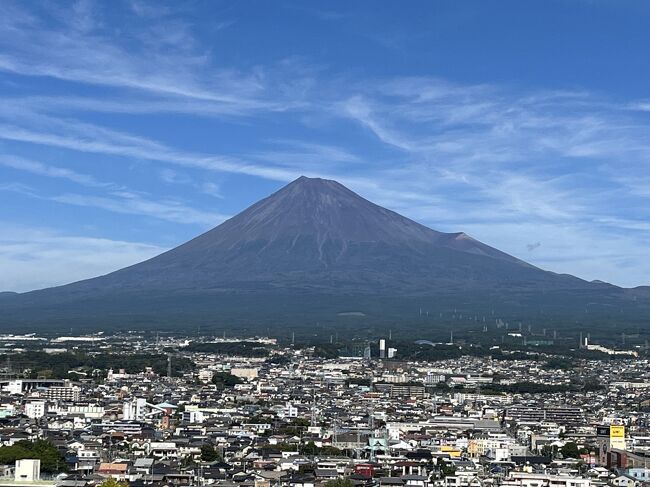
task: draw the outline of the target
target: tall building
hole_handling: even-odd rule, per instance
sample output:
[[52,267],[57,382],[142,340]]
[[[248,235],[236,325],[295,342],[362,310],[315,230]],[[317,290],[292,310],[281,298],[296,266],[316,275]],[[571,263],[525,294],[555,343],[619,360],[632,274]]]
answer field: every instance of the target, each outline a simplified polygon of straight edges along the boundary
[[47,410],[45,401],[30,401],[25,406],[25,414],[28,418],[33,419],[37,419],[41,418],[45,415]]
[[47,399],[54,400],[66,401],[71,402],[76,402],[80,401],[81,395],[81,389],[76,386],[70,386],[69,384],[64,386],[52,386],[47,389],[43,394]]
[[366,346],[364,349],[364,359],[371,359],[371,348],[370,346]]
[[608,467],[618,464],[612,457],[614,455],[618,455],[612,450],[625,451],[626,449],[625,432],[625,427],[621,425],[606,425],[602,426],[598,426],[596,432],[597,438],[597,442],[599,449],[599,465]]

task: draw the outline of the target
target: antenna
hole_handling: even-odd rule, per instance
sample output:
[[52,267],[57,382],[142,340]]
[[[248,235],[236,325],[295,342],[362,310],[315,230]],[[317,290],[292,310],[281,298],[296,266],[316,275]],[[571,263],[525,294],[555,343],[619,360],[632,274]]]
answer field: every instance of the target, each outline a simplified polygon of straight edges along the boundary
[[170,353],[167,358],[167,377],[170,378],[172,377],[172,358]]
[[316,410],[315,405],[315,391],[316,390],[312,389],[312,394],[311,415],[311,426],[313,427],[317,426]]
[[375,461],[375,448],[376,444],[374,432],[374,410],[372,406],[369,412],[369,422],[370,436],[369,441],[371,442],[370,449],[370,461],[373,462]]

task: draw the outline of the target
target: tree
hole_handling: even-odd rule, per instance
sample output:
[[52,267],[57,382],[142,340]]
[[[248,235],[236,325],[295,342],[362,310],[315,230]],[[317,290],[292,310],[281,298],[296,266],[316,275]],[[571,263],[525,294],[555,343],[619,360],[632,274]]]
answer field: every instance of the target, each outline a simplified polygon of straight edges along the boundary
[[313,456],[319,455],[334,456],[341,455],[342,451],[335,447],[329,446],[317,447],[314,442],[310,441],[305,445],[301,449],[302,453],[306,455]]
[[219,452],[210,444],[206,444],[201,447],[201,461],[210,463],[220,460]]
[[456,471],[456,470],[453,464],[448,464],[447,462],[443,462],[440,467],[440,471],[442,476],[444,477],[451,476],[455,475]]
[[129,486],[128,482],[124,481],[119,481],[112,477],[107,478],[104,482],[103,481],[100,487],[127,487]]
[[41,471],[45,473],[59,473],[67,470],[67,466],[64,458],[56,447],[50,441],[44,440],[39,440],[32,442],[25,440],[16,442],[13,446],[0,447],[0,464],[11,464],[21,459],[39,459],[41,462]]
[[334,344],[319,344],[314,347],[314,356],[316,357],[329,359],[338,358],[339,356],[339,352],[338,347]]
[[568,442],[560,449],[561,455],[562,453],[563,458],[580,458],[580,451],[577,446],[575,442]]
[[346,478],[339,478],[335,479],[329,480],[325,483],[325,487],[354,487],[353,483],[350,479]]
[[212,383],[216,385],[220,389],[230,388],[237,384],[243,383],[241,379],[229,373],[223,372],[217,372],[213,374]]
[[557,448],[556,446],[548,445],[544,445],[542,448],[541,452],[543,456],[553,458],[556,456],[557,452]]

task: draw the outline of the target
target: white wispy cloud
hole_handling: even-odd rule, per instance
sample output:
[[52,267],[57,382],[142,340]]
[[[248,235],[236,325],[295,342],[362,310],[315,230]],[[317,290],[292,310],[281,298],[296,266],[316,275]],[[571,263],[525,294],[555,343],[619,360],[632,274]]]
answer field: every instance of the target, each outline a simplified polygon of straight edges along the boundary
[[[0,125],[0,139],[16,141],[62,148],[85,153],[103,154],[143,160],[159,161],[170,164],[219,172],[243,174],[281,181],[287,181],[299,176],[301,172],[278,166],[262,165],[242,160],[235,156],[202,154],[174,149],[160,142],[87,123],[73,120],[58,120],[48,116],[38,116],[32,113],[24,127],[6,123]],[[34,124],[38,128],[31,128]]]
[[167,183],[188,186],[202,193],[218,198],[223,199],[221,185],[213,181],[207,181],[203,180],[199,181],[185,173],[169,168],[165,168],[159,171],[159,175],[162,180]]
[[67,168],[55,166],[7,154],[0,154],[0,165],[21,171],[25,171],[36,175],[55,178],[65,179],[81,185],[92,187],[105,188],[113,186],[112,184],[101,182],[91,175],[77,172]]
[[124,190],[118,191],[110,191],[105,195],[100,196],[74,193],[68,193],[53,195],[43,194],[31,186],[20,183],[10,182],[12,183],[0,183],[0,191],[12,192],[38,199],[76,206],[96,208],[116,213],[144,216],[181,224],[187,224],[198,225],[204,228],[215,226],[229,217],[213,211],[204,211],[193,208],[180,201],[161,198],[155,199],[147,198],[139,194]]
[[[135,161],[144,161],[165,190],[183,187],[222,198],[225,192],[220,178],[233,174],[285,183],[303,174],[337,179],[368,198],[441,230],[474,232],[477,238],[548,268],[594,277],[627,284],[640,283],[644,276],[640,269],[629,278],[628,256],[650,261],[648,218],[650,139],[649,100],[617,100],[586,90],[533,90],[489,84],[466,85],[434,77],[373,78],[359,73],[335,73],[295,57],[274,64],[240,69],[220,65],[211,49],[203,44],[171,4],[164,8],[133,0],[119,35],[104,24],[104,5],[82,2],[69,10],[53,3],[43,11],[23,3],[0,2],[0,70],[17,80],[42,76],[84,88],[84,96],[49,93],[2,95],[0,110],[1,165],[35,175],[74,182],[85,190],[53,195],[21,182],[2,182],[0,189],[50,201],[203,226],[217,223],[223,216],[188,204],[186,199],[117,188],[96,178],[90,169],[82,172],[19,154],[24,146],[39,146],[92,156],[111,156],[118,174]],[[142,115],[164,116],[181,113],[185,122],[210,124],[210,144],[174,142],[137,128]],[[216,29],[229,29],[230,18],[216,19]],[[109,121],[115,116],[134,122],[123,126]],[[215,116],[228,130],[212,130]],[[543,243],[532,254],[525,249],[531,242]]]
[[[518,222],[487,222],[470,224],[465,228],[470,234],[481,237],[484,241],[493,242],[498,241],[502,250],[518,256],[542,268],[561,273],[570,273],[587,280],[600,280],[630,287],[647,284],[647,280],[639,279],[639,276],[647,276],[650,270],[647,248],[648,231],[633,233],[620,231],[620,225],[614,232],[606,231],[599,223],[585,222]],[[527,249],[531,242],[541,243],[531,252]]]
[[111,212],[146,216],[181,224],[195,224],[207,228],[217,225],[228,217],[212,212],[200,210],[189,207],[181,202],[170,200],[148,199],[136,194],[125,192],[114,192],[111,197],[101,196],[94,196],[70,193],[50,197],[49,199],[56,202],[72,205],[100,208]]
[[[139,91],[145,94],[166,98],[167,110],[172,106],[177,110],[199,108],[199,104],[183,107],[183,103],[197,101],[208,104],[202,111],[218,113],[242,114],[263,109],[282,110],[284,105],[280,100],[271,101],[263,96],[265,86],[259,79],[259,72],[243,73],[231,68],[214,68],[211,51],[197,43],[188,24],[173,16],[159,16],[154,23],[147,20],[136,22],[126,17],[119,33],[94,20],[94,16],[101,14],[102,5],[81,2],[75,3],[76,8],[52,5],[44,11],[28,11],[22,3],[4,2],[0,6],[0,70],[20,75],[48,77],[72,82]],[[142,13],[146,9],[143,5],[134,9]],[[85,100],[98,105],[97,101]],[[146,104],[140,101],[140,108]]]
[[604,112],[602,100],[589,100],[584,93],[543,93],[535,96],[504,93],[496,88],[478,87],[454,88],[445,83],[440,88],[438,80],[408,79],[381,86],[381,95],[352,96],[338,106],[339,113],[356,121],[371,132],[380,142],[403,151],[419,162],[402,165],[402,172],[406,177],[428,181],[439,189],[445,181],[480,192],[490,199],[501,200],[504,211],[526,214],[534,213],[551,218],[567,216],[571,212],[584,215],[585,200],[597,201],[598,194],[581,191],[581,187],[589,180],[589,173],[597,177],[602,165],[612,161],[631,170],[637,170],[647,167],[649,124],[627,118],[614,108]]
[[105,274],[150,258],[163,252],[168,249],[151,244],[77,235],[69,235],[47,228],[30,227],[9,222],[1,222],[0,229],[0,290],[18,292],[64,284]]

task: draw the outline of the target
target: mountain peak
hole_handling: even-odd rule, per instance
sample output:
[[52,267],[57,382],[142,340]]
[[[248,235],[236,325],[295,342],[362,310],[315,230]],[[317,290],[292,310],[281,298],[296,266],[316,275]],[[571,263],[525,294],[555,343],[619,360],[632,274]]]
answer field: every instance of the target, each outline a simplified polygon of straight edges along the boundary
[[481,243],[463,233],[444,233],[433,230],[405,217],[371,202],[334,180],[301,176],[266,198],[261,200],[221,225],[178,248],[179,251],[198,251],[216,255],[225,251],[255,248],[256,258],[263,259],[266,252],[277,252],[283,255],[309,259],[315,264],[343,262],[351,249],[371,246],[419,253],[447,249],[525,264],[517,259]]
[[[576,278],[546,272],[486,245],[462,233],[447,233],[436,231],[365,199],[336,181],[302,176],[218,226],[186,243],[145,262],[93,279],[17,296],[0,296],[0,325],[12,319],[28,319],[26,312],[42,313],[50,320],[54,311],[67,324],[71,316],[81,317],[79,310],[90,313],[102,306],[118,321],[125,316],[148,316],[152,323],[165,316],[158,303],[183,316],[193,313],[196,320],[227,319],[223,309],[230,309],[236,319],[265,316],[282,323],[286,309],[308,309],[302,303],[305,296],[319,307],[328,301],[337,313],[341,299],[349,299],[357,305],[360,297],[378,303],[390,299],[398,303],[429,296],[434,303],[440,299],[458,301],[481,295],[489,303],[494,298],[510,302],[515,291],[526,299],[548,289],[576,289],[580,292],[601,289],[601,285],[587,283]],[[11,316],[5,312],[10,308],[15,311]],[[267,298],[266,308],[259,303]]]
[[[308,177],[303,175],[288,184],[275,193],[276,195],[280,195],[288,193],[306,192],[303,194],[309,194],[308,192],[314,194],[318,193],[337,192],[345,192],[349,194],[354,194],[353,192],[341,184],[334,180],[315,177]],[[271,195],[272,198],[275,195]]]
[[331,180],[330,180],[318,177],[311,177],[303,175],[301,175],[295,180],[291,183],[288,184],[297,183],[301,183],[318,182],[333,181]]

